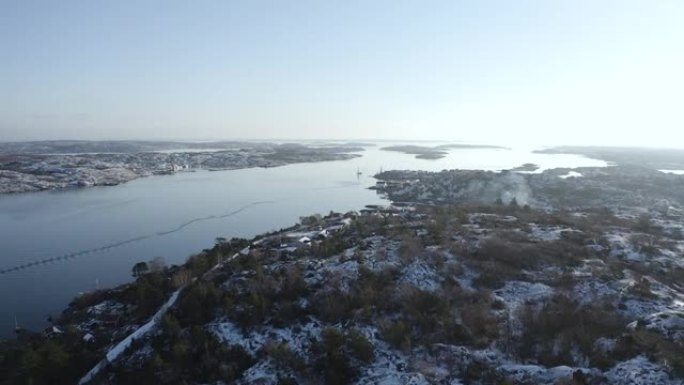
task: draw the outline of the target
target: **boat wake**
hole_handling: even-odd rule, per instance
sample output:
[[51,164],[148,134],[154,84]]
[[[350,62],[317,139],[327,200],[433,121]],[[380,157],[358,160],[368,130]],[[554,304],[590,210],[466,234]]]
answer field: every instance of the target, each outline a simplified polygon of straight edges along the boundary
[[40,259],[11,267],[0,269],[0,275],[2,275],[35,267],[55,262],[66,261],[90,254],[106,251],[126,245],[152,238],[165,236],[179,232],[191,225],[200,222],[227,218],[238,214],[255,206],[274,203],[277,201],[256,201],[248,204],[227,213],[219,215],[213,215],[191,219],[183,223],[172,229],[151,234],[136,237],[102,246],[78,251],[48,258]]

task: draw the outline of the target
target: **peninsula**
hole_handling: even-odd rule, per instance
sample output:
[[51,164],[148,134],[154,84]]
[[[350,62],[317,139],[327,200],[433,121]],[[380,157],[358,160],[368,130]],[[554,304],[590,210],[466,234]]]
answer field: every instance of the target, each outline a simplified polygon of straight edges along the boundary
[[259,167],[275,167],[293,163],[314,162],[351,159],[360,155],[352,154],[363,150],[362,146],[326,144],[308,145],[290,143],[282,144],[262,142],[142,142],[132,141],[112,142],[56,141],[43,142],[0,143],[0,193],[18,193],[69,188],[116,185],[146,176],[198,170],[220,170]]

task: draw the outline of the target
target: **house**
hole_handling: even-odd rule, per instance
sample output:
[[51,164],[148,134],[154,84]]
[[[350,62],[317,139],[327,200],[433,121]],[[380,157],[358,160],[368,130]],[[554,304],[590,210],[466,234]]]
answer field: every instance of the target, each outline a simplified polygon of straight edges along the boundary
[[117,328],[120,323],[122,316],[118,314],[104,314],[96,319],[96,320],[93,324],[94,327],[110,327]]
[[55,326],[50,326],[43,331],[44,336],[48,338],[51,338],[64,333],[62,330]]
[[85,342],[91,343],[95,341],[95,337],[90,333],[88,333],[84,335],[82,339],[83,339],[84,343]]

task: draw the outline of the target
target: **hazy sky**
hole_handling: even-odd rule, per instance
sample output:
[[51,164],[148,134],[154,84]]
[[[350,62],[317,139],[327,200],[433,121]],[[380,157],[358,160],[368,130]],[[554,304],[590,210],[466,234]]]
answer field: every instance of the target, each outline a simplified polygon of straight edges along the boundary
[[503,142],[629,144],[684,146],[684,0],[452,1],[326,1],[196,1],[68,1],[0,0],[0,140],[80,138],[87,139],[377,138],[460,140],[482,142]]

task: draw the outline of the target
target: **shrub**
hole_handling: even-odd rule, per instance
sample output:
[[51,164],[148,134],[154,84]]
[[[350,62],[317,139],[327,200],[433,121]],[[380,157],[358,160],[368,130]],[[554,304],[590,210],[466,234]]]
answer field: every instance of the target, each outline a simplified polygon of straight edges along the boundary
[[302,271],[299,266],[293,266],[286,269],[282,272],[284,276],[279,289],[278,294],[279,297],[287,300],[295,300],[307,294],[308,290],[306,282],[303,277]]
[[480,347],[485,347],[490,342],[498,338],[498,325],[496,317],[490,312],[490,307],[482,303],[476,303],[464,307],[461,311],[461,318],[464,326],[469,332],[474,344]]
[[203,281],[199,281],[184,290],[174,309],[174,314],[182,326],[198,325],[202,325],[212,320],[215,316],[215,312],[222,302],[223,291],[217,288],[212,282]]
[[471,266],[475,267],[479,274],[474,280],[473,283],[477,286],[492,289],[502,288],[506,281],[511,279],[520,273],[520,271],[505,264],[497,261],[478,261],[471,263]]
[[293,352],[285,342],[277,343],[279,342],[269,341],[263,348],[265,354],[269,357],[279,366],[285,369],[289,369],[297,372],[302,370],[305,364],[303,360]]
[[322,375],[325,383],[335,385],[343,385],[351,383],[357,377],[357,371],[351,366],[349,358],[346,353],[345,344],[345,339],[342,333],[336,328],[328,327],[323,330],[322,335],[322,342],[313,349],[321,354],[316,363],[316,367]]
[[185,329],[180,333],[168,333],[169,327],[162,327],[162,332],[152,338],[152,343],[155,353],[146,360],[141,367],[137,369],[130,366],[119,366],[115,374],[113,383],[184,383],[189,378],[199,383],[212,383],[221,382],[230,383],[240,377],[245,370],[254,365],[254,360],[241,346],[228,346],[221,342],[211,333],[201,326],[194,326]]
[[405,321],[400,319],[395,321],[390,321],[389,324],[382,328],[381,329],[382,334],[383,338],[391,345],[396,348],[410,348],[411,344],[411,333],[409,324]]
[[353,308],[349,300],[348,296],[337,287],[334,287],[318,291],[310,300],[311,312],[324,321],[332,323],[336,323],[351,317]]
[[543,257],[537,245],[523,242],[507,242],[496,238],[492,238],[482,242],[481,247],[475,252],[477,258],[483,260],[495,260],[501,263],[516,269],[531,269],[537,267],[540,263],[544,261]]
[[401,243],[399,249],[399,256],[403,264],[407,264],[417,257],[423,252],[424,248],[421,239],[413,234],[411,230],[403,235],[401,239]]
[[[522,357],[537,359],[542,364],[551,366],[562,365],[580,366],[584,363],[577,361],[577,355],[572,353],[575,349],[583,354],[585,358],[591,359],[594,354],[594,343],[599,337],[612,338],[618,337],[624,328],[626,323],[610,305],[599,303],[582,305],[562,295],[558,295],[539,309],[529,306],[525,306],[518,315],[523,326],[523,331],[519,348],[519,352]],[[606,365],[603,361],[599,364]]]
[[403,287],[401,297],[402,309],[401,313],[410,320],[412,325],[417,329],[416,331],[422,335],[430,334],[439,328],[441,321],[450,317],[450,304],[444,297],[431,292],[416,289],[412,287]]
[[135,315],[140,319],[144,319],[150,316],[165,302],[167,293],[170,288],[167,281],[160,274],[150,273],[143,276],[139,277],[137,281],[126,288],[122,294],[122,301],[133,304],[137,306]]
[[375,358],[374,347],[368,340],[365,335],[356,329],[351,329],[347,335],[347,343],[349,347],[351,352],[356,358],[365,363],[371,363]]

